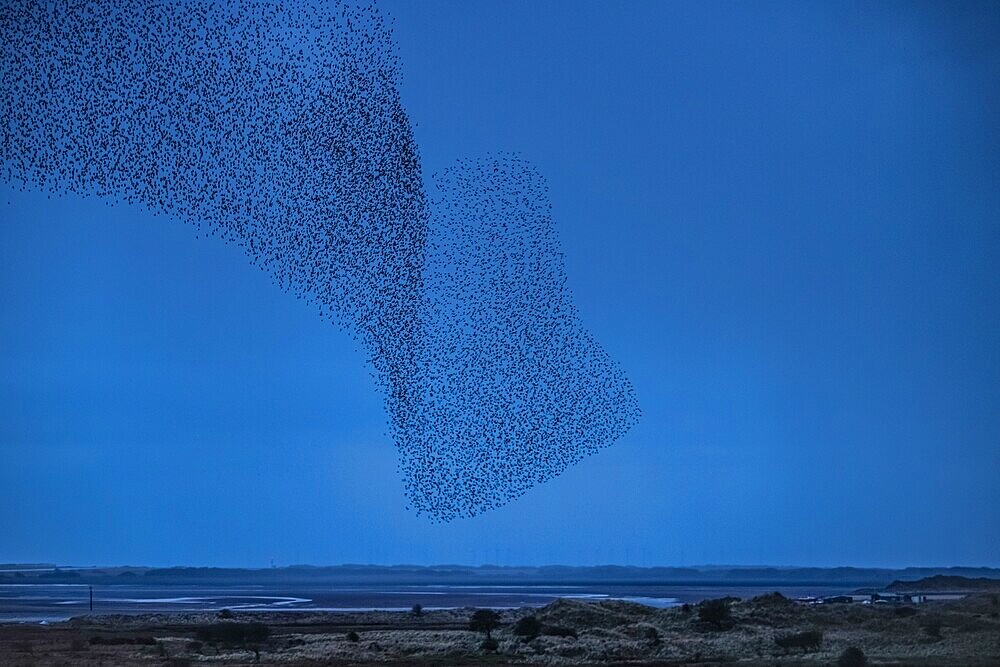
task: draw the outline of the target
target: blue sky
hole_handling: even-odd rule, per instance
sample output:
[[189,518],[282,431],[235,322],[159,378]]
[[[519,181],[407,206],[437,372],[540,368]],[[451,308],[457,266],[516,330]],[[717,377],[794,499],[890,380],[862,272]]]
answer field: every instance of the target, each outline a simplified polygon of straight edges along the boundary
[[494,151],[518,151],[546,176],[580,317],[632,378],[645,415],[626,438],[506,507],[476,518],[436,526],[408,512],[380,397],[352,340],[277,288],[234,247],[196,235],[195,228],[127,206],[26,192],[6,182],[0,195],[0,561],[236,565],[361,562],[896,565],[1000,565],[994,539],[1000,525],[1000,189],[997,185],[1000,51],[998,10],[989,4],[927,3],[395,2],[380,3],[393,18],[405,75],[402,91],[428,176],[455,160]]

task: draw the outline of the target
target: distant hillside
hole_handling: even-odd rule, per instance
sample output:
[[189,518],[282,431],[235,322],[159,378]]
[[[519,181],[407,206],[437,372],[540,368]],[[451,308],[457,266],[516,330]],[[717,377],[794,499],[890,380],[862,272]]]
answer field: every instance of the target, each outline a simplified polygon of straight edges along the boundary
[[913,581],[899,580],[893,581],[886,589],[890,591],[925,592],[937,591],[946,592],[965,592],[1000,591],[1000,579],[983,577],[973,578],[960,576],[936,575]]
[[111,584],[118,583],[247,585],[326,584],[341,585],[515,585],[634,584],[657,585],[760,586],[820,585],[884,589],[888,584],[913,586],[913,582],[938,577],[954,581],[990,581],[1000,587],[1000,569],[967,567],[886,569],[846,567],[832,568],[704,566],[693,567],[569,566],[505,566],[485,565],[476,567],[457,565],[420,566],[412,565],[378,566],[374,565],[298,566],[253,569],[193,567],[154,568],[137,566],[97,567],[49,566],[25,568],[14,565],[0,572],[0,583],[48,583]]

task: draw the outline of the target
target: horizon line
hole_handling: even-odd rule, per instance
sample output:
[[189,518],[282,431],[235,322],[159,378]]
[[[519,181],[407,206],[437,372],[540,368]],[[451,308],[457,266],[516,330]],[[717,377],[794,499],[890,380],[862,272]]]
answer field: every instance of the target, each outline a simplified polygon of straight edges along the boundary
[[406,563],[381,564],[375,563],[354,563],[324,564],[294,563],[279,565],[274,563],[258,566],[234,565],[207,565],[185,564],[162,565],[122,564],[91,564],[87,565],[67,564],[40,561],[30,562],[12,562],[0,562],[0,574],[19,571],[89,570],[102,569],[142,569],[153,570],[176,569],[207,569],[261,571],[272,570],[353,568],[385,569],[400,568],[439,569],[451,568],[472,569],[545,569],[549,568],[590,569],[613,568],[636,570],[672,569],[677,570],[738,570],[755,569],[840,570],[844,569],[901,571],[906,570],[946,570],[953,569],[1000,570],[1000,565],[969,565],[965,564],[885,566],[875,565],[849,565],[745,564],[717,564],[709,563],[686,565],[637,565],[613,563],[595,564],[567,564],[563,563],[502,565],[494,563],[485,563],[474,565],[458,563],[442,563],[428,564]]

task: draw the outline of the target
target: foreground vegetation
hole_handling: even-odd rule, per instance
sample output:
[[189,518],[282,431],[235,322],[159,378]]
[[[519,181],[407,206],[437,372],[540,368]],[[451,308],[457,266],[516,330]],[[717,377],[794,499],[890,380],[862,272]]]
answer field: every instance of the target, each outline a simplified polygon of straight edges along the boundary
[[846,604],[836,605],[801,605],[775,594],[742,601],[730,598],[670,609],[655,609],[627,602],[559,600],[543,608],[500,611],[472,610],[342,613],[237,613],[83,617],[47,626],[25,624],[0,626],[0,665],[122,664],[157,665],[354,665],[396,663],[447,665],[468,664],[713,664],[735,662],[782,665],[822,664],[849,667],[871,664],[938,665],[1000,665],[1000,594],[977,594],[962,600],[902,606]]

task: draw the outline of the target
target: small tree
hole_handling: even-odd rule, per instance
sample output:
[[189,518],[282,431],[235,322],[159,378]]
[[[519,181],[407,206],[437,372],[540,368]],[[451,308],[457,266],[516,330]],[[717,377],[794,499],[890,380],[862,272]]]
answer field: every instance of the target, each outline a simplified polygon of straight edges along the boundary
[[473,631],[484,632],[487,640],[492,640],[491,631],[496,628],[499,623],[500,619],[499,615],[496,611],[487,609],[479,609],[474,612],[470,620],[469,628]]
[[200,627],[196,630],[196,637],[203,642],[221,643],[227,645],[239,645],[252,651],[255,656],[255,662],[259,662],[260,654],[260,645],[267,640],[270,635],[270,630],[266,625],[259,623],[246,623],[224,622]]
[[351,631],[347,633],[346,637],[348,641],[355,642],[359,642],[360,638],[357,632]]
[[422,615],[423,611],[422,604],[417,603],[412,606],[411,611],[413,615],[418,617]]

